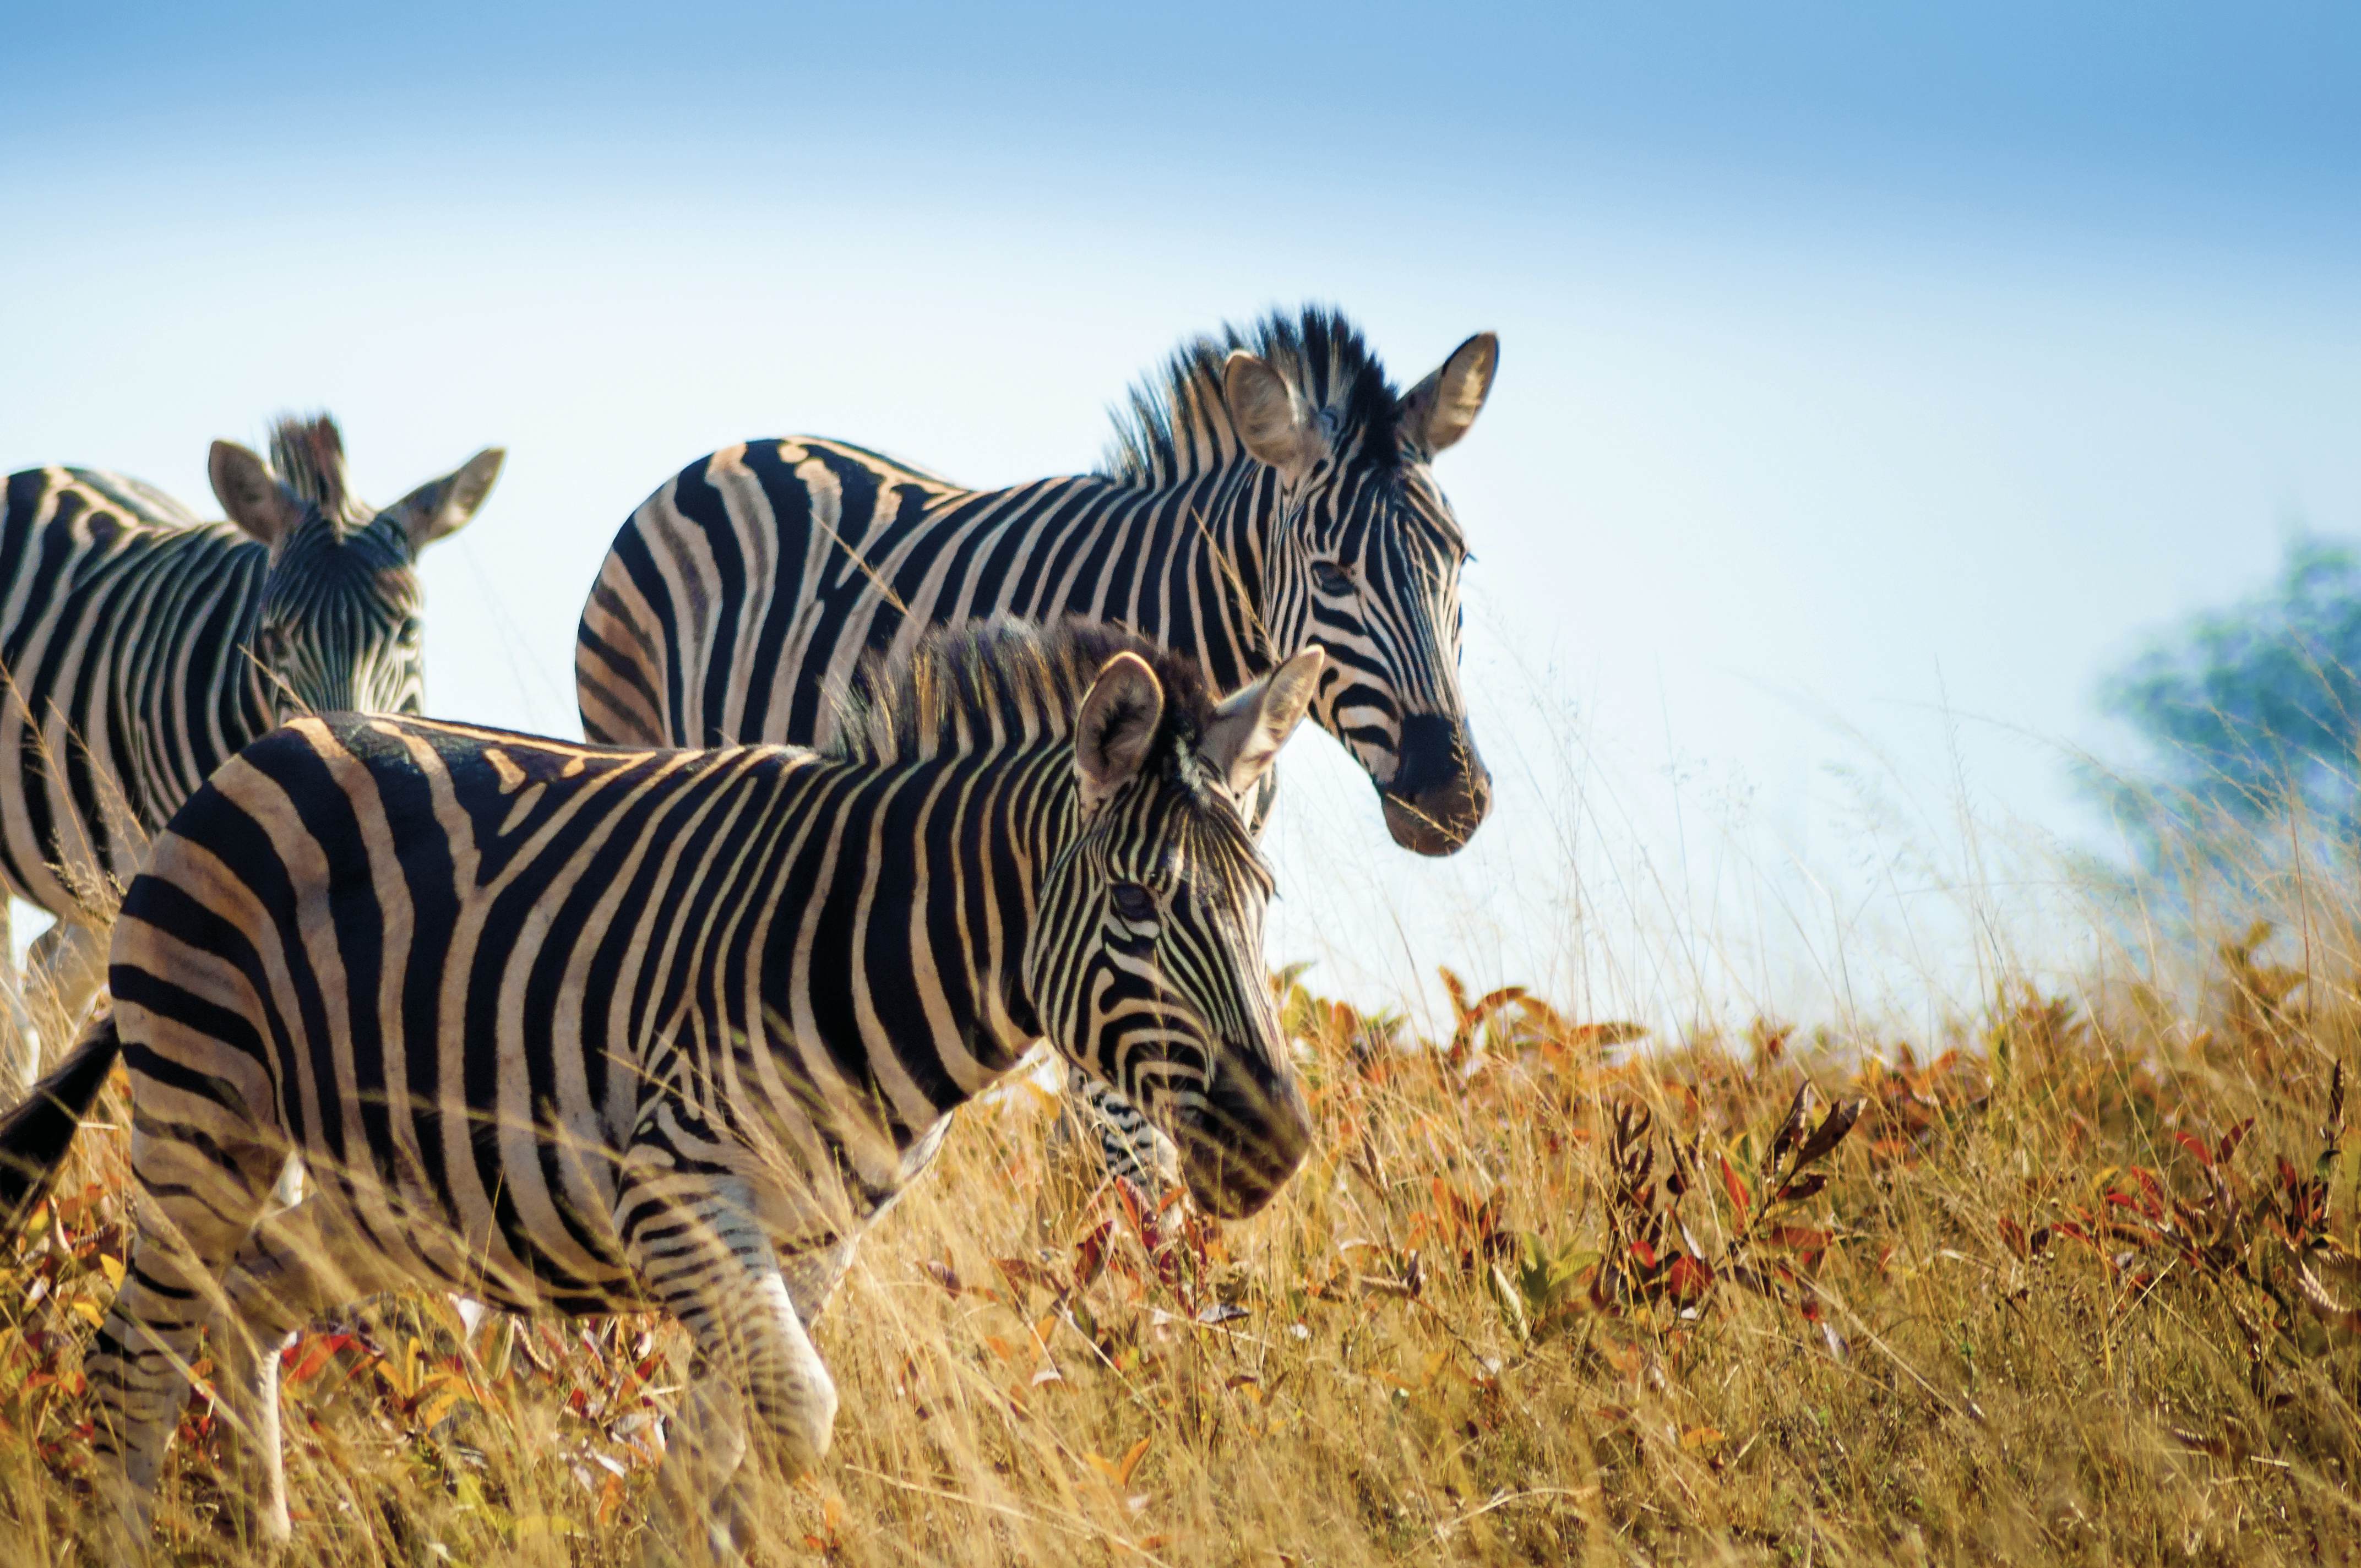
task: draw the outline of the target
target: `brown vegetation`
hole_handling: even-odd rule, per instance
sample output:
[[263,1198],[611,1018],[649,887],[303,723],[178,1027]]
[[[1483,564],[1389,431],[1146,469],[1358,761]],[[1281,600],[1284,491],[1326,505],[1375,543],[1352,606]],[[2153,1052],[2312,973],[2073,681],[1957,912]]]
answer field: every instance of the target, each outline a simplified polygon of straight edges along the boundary
[[[1457,1025],[1436,1040],[1279,981],[1323,1134],[1313,1162],[1267,1217],[1224,1228],[1125,1190],[1073,1190],[1042,1168],[1047,1098],[1024,1089],[964,1115],[931,1179],[875,1233],[818,1332],[845,1395],[834,1450],[817,1482],[772,1486],[763,1562],[1359,1564],[1384,1562],[2337,1561],[2355,1555],[2361,1311],[2345,1065],[2361,1025],[2347,953],[2312,932],[2301,966],[2274,967],[2264,929],[2225,946],[2187,1006],[2136,986],[2069,998],[2013,988],[1944,1040],[1806,1041],[1780,1025],[1650,1047],[1629,1026],[1577,1021],[1514,989],[1473,999],[1451,981]],[[306,1333],[286,1354],[285,1398],[300,1563],[629,1562],[683,1340],[661,1320],[470,1322],[452,1301],[409,1296]],[[0,1519],[28,1563],[70,1562],[90,1452],[79,1357],[122,1271],[121,1105],[114,1102],[0,1291]],[[222,1431],[200,1388],[170,1464],[160,1530],[178,1562],[237,1561],[218,1483]]]

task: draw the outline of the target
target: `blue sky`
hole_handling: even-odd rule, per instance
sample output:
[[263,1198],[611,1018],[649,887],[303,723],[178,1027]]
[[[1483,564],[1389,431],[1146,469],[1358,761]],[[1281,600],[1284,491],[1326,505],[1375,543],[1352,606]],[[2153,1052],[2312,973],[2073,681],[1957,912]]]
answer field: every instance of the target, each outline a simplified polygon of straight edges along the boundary
[[2351,147],[2361,119],[2348,87],[2361,19],[2333,3],[2244,9],[2182,4],[1466,7],[1445,18],[1428,6],[751,5],[328,8],[308,5],[20,7],[13,17],[11,147],[34,157],[246,165],[362,151],[385,172],[497,185],[516,168],[653,170],[669,155],[750,170],[796,163],[811,146],[939,168],[1016,149],[1053,165],[1199,177],[1150,200],[1217,201],[1221,187],[1298,180],[1329,193],[1378,192],[1409,174],[1497,194],[1541,178],[1557,189],[1628,182],[1679,203],[1900,206],[1902,211],[2165,226],[2227,220],[2330,236],[2334,195],[2356,190]]
[[295,406],[339,412],[365,492],[386,499],[497,440],[512,465],[478,525],[428,559],[432,706],[450,714],[569,733],[571,626],[608,537],[665,474],[725,440],[807,430],[850,436],[982,484],[1088,465],[1122,388],[1183,335],[1274,304],[1332,299],[1357,316],[1405,383],[1480,326],[1502,334],[1503,376],[1477,431],[1438,466],[1472,539],[1470,700],[1504,784],[1499,814],[1465,857],[1438,866],[1391,852],[1365,787],[1324,740],[1290,758],[1274,946],[1373,989],[1444,960],[1620,1008],[1872,1005],[1918,984],[1973,991],[1955,882],[2002,882],[1988,850],[2100,836],[2063,780],[2074,747],[2114,745],[2090,706],[2095,678],[2151,628],[2267,576],[2288,526],[2361,532],[2361,14],[2349,7],[1973,5],[1653,7],[408,7],[364,16],[302,6],[41,8],[0,16],[11,85],[0,137],[0,313],[13,372],[0,387],[0,468],[59,460],[125,469],[201,503],[204,444]]

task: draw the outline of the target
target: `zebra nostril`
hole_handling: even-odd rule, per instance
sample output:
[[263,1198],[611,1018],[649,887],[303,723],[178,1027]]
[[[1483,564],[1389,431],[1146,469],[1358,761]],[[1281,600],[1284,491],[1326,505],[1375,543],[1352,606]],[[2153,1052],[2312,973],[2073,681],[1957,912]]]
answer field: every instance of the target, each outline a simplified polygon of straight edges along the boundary
[[1450,781],[1464,772],[1457,727],[1444,716],[1420,713],[1405,718],[1400,726],[1395,773],[1384,790],[1388,795],[1412,800]]
[[1413,715],[1402,723],[1394,778],[1380,787],[1389,828],[1397,842],[1423,855],[1448,855],[1461,849],[1489,811],[1490,781],[1464,727],[1438,715]]

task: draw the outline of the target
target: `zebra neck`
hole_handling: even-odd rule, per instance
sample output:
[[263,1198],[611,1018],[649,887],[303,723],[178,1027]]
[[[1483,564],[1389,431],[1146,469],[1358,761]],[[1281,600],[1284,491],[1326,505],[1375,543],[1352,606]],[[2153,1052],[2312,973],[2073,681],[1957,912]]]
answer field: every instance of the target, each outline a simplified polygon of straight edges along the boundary
[[[1039,907],[1042,879],[1071,836],[1073,787],[1071,743],[1020,752],[927,760],[873,776],[840,799],[829,880],[849,895],[839,899],[794,898],[812,913],[773,928],[765,989],[783,1019],[810,1018],[866,1110],[858,1114],[906,1150],[940,1117],[1015,1071],[1039,1036],[1038,1016],[1025,985],[1025,959]],[[829,789],[825,773],[804,775],[816,787]],[[840,956],[823,962],[813,956],[821,945]]]
[[1262,613],[1267,571],[1281,514],[1277,475],[1265,466],[1241,456],[1220,466],[1154,484],[1092,478],[1076,482],[1106,487],[1100,504],[1069,512],[1070,526],[1085,534],[1071,553],[1084,564],[1057,597],[1035,610],[1122,622],[1148,638],[1196,660],[1214,690],[1229,690],[1268,671],[1275,663]]
[[[137,673],[121,713],[134,729],[120,739],[116,754],[131,761],[127,773],[115,782],[150,834],[159,829],[219,766],[280,723],[272,679],[251,647],[260,619],[266,554],[257,547],[221,549],[216,540],[198,534],[186,546],[211,579],[200,584],[161,576],[148,590],[118,600],[126,624],[113,630],[112,654],[121,668]],[[217,596],[203,616],[158,599],[167,587],[203,603],[198,588]],[[199,545],[210,547],[210,557],[196,555]]]
[[[998,854],[986,854],[987,878],[1004,883],[1016,898],[996,900],[1001,906],[1021,908],[1021,921],[1006,927],[995,951],[988,982],[980,971],[976,977],[996,1000],[1002,1044],[1011,1069],[1041,1040],[1041,1014],[1031,993],[1027,972],[1028,951],[1041,912],[1041,894],[1047,878],[1072,845],[1082,823],[1071,743],[1061,743],[1028,753],[1007,770],[986,817],[981,842],[1003,847]],[[970,950],[983,952],[982,943]]]
[[239,667],[232,676],[243,733],[233,747],[235,751],[277,728],[284,720],[279,709],[277,681],[250,646],[256,627],[249,625],[238,641],[234,656]]

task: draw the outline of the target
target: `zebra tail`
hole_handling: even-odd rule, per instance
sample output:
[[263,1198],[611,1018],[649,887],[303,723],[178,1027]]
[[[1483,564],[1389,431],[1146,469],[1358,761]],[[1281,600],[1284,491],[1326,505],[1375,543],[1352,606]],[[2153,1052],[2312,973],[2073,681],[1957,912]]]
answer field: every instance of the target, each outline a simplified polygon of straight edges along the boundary
[[109,1007],[87,1026],[80,1042],[61,1064],[34,1087],[24,1102],[0,1119],[0,1244],[13,1245],[37,1205],[46,1196],[85,1116],[109,1076],[122,1047]]

